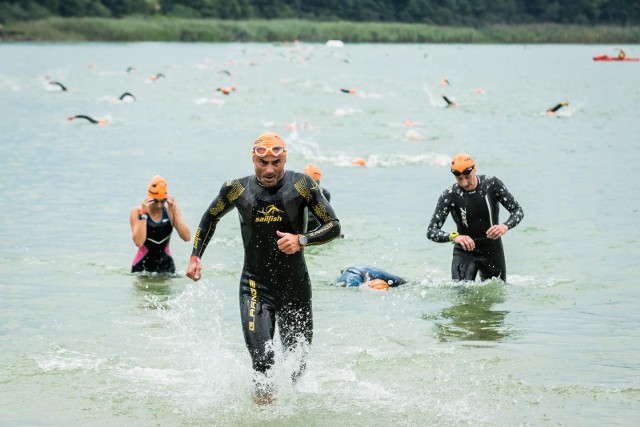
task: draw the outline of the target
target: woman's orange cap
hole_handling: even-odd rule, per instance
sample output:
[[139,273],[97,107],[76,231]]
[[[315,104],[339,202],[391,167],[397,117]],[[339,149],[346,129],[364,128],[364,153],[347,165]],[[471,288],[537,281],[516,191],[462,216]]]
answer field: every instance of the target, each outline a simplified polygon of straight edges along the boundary
[[148,190],[148,196],[158,200],[166,199],[167,195],[167,184],[165,179],[158,175],[155,175],[152,179],[149,185]]
[[321,172],[320,168],[316,165],[312,163],[310,163],[304,168],[303,172],[308,175],[312,177],[315,181],[320,181],[321,177]]
[[451,169],[459,172],[463,172],[464,170],[474,166],[475,165],[474,161],[470,155],[465,153],[458,153],[452,160],[451,165]]

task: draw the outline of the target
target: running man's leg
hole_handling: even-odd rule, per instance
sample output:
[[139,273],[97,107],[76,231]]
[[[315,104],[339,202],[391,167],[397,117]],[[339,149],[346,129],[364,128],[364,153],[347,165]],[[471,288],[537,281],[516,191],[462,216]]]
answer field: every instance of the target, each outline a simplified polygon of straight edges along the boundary
[[241,279],[240,296],[240,310],[242,326],[245,342],[251,356],[253,368],[256,372],[266,373],[274,362],[274,355],[271,343],[273,339],[275,328],[275,309],[271,298],[262,291],[263,287],[258,284],[255,279],[251,278],[244,272]]
[[300,350],[300,357],[299,368],[291,375],[294,382],[299,378],[306,368],[306,359],[312,343],[313,335],[313,319],[311,301],[308,301],[298,305],[288,304],[279,311],[277,317],[278,326],[282,343],[285,351],[291,353]]

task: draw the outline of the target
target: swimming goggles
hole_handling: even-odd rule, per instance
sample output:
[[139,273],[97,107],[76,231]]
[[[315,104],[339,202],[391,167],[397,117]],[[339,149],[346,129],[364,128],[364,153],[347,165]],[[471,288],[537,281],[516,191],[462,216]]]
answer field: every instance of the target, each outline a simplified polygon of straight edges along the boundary
[[167,199],[152,199],[154,200],[150,202],[153,204],[157,203],[161,203],[164,204],[165,203]]
[[476,166],[472,166],[465,169],[461,172],[453,169],[451,169],[451,172],[456,176],[465,175],[465,176],[469,175],[474,168]]
[[255,155],[262,158],[269,154],[269,153],[274,156],[278,156],[286,152],[286,148],[281,146],[266,147],[262,146],[255,146],[252,150]]

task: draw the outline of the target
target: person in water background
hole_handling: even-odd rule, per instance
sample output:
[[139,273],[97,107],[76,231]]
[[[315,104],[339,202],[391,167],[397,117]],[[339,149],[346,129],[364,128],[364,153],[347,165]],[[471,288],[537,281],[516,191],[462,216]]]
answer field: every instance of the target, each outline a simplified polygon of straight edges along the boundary
[[[303,172],[311,177],[317,184],[328,202],[330,202],[331,196],[330,192],[325,188],[320,186],[320,182],[322,175],[320,168],[316,165],[312,163],[308,163],[304,168]],[[309,230],[313,230],[317,229],[320,225],[318,220],[308,208],[307,210],[305,232]]]
[[90,124],[104,125],[108,123],[108,122],[107,118],[95,119],[87,115],[72,115],[67,118],[70,122],[71,121],[78,119],[82,119],[87,120]]
[[569,102],[567,101],[563,101],[545,111],[547,115],[553,115],[563,107],[565,107],[569,105]]
[[[254,399],[257,404],[271,403],[275,395],[273,380],[269,375],[275,361],[273,342],[276,324],[286,353],[301,350],[302,356],[292,377],[294,383],[305,370],[305,357],[312,343],[313,331],[312,298],[311,283],[304,256],[304,247],[328,242],[340,235],[340,223],[333,210],[317,183],[309,175],[285,170],[287,150],[285,141],[276,133],[266,131],[255,139],[252,150],[254,174],[225,182],[203,215],[195,235],[192,253],[186,275],[194,281],[201,279],[201,258],[214,233],[219,220],[234,208],[238,210],[244,249],[244,265],[240,279],[240,314],[245,342],[252,360],[255,388]],[[321,223],[319,228],[309,232],[304,231],[307,207]]]
[[[450,169],[457,182],[442,192],[438,200],[427,231],[427,238],[437,243],[454,242],[451,270],[452,279],[458,281],[474,281],[479,271],[481,280],[486,280],[496,277],[506,281],[506,262],[501,238],[506,232],[519,224],[524,216],[523,210],[517,201],[508,190],[501,180],[493,176],[476,174],[476,165],[471,156],[465,153],[460,153],[453,158]],[[441,229],[450,213],[457,227],[456,232],[446,232]],[[510,212],[509,218],[502,224],[499,220],[499,203]]]
[[627,54],[623,51],[625,50],[620,49],[618,54],[617,59],[621,60],[625,59],[626,55]]
[[368,265],[364,264],[360,265],[353,265],[342,271],[340,276],[336,280],[334,285],[344,287],[358,287],[363,286],[377,290],[388,290],[389,287],[396,287],[401,285],[407,283],[407,280],[399,276],[394,275],[382,269]]
[[132,209],[130,213],[130,222],[134,244],[139,247],[132,264],[131,272],[145,272],[175,274],[175,264],[169,247],[170,239],[173,229],[176,229],[181,239],[185,241],[190,241],[190,231],[183,219],[182,215],[174,196],[167,194],[167,183],[165,179],[156,174],[152,179],[148,187],[147,197],[143,200],[140,206]]

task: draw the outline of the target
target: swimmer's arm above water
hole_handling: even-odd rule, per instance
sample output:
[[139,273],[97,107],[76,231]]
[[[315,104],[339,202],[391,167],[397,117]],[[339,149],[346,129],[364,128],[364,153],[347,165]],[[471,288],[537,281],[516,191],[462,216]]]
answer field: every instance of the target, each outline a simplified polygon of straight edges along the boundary
[[226,182],[222,187],[216,198],[212,201],[207,210],[203,215],[195,234],[192,253],[186,275],[193,280],[196,281],[201,278],[201,258],[214,233],[219,220],[227,213],[233,209],[234,205],[229,202],[227,197],[228,193],[233,186]]

